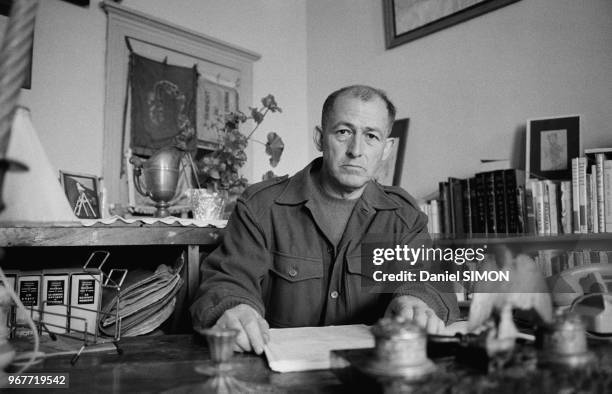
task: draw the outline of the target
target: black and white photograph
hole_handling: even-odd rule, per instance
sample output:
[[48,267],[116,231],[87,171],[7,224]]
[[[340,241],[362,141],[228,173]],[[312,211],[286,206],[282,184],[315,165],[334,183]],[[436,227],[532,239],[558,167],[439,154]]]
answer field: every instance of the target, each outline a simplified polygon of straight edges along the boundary
[[91,175],[60,171],[60,181],[73,211],[78,218],[91,219],[100,218],[100,202],[98,177]]
[[612,40],[612,0],[0,0],[0,392],[17,388],[82,393],[270,393],[599,393],[612,391]]
[[527,143],[526,162],[526,170],[529,177],[545,179],[571,179],[571,160],[580,156],[580,115],[574,115],[570,116],[559,116],[547,118],[528,119],[527,124],[526,139]]

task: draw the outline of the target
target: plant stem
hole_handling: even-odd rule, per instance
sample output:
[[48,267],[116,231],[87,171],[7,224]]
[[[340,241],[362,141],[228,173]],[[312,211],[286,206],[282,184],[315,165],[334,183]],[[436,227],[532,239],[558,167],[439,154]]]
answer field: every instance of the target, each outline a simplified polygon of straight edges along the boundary
[[193,172],[194,172],[193,176],[195,177],[196,183],[199,190],[201,187],[198,177],[198,171],[196,166],[192,158],[191,154],[187,153],[186,154],[188,157],[189,162]]
[[248,134],[247,139],[248,141],[253,134],[258,128],[261,123],[263,123],[263,119],[264,119],[269,110],[269,108],[266,108],[265,112],[263,113],[261,122],[256,124],[256,125],[249,135]]

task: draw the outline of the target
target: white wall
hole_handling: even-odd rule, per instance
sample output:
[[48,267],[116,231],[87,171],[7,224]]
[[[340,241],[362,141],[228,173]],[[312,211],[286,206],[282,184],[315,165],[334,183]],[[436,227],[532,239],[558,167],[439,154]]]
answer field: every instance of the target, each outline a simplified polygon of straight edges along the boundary
[[[262,54],[254,68],[254,100],[270,92],[275,94],[284,112],[269,117],[261,128],[278,132],[286,142],[286,152],[276,173],[292,173],[301,168],[315,153],[311,137],[314,126],[319,123],[320,109],[325,96],[334,89],[350,83],[368,83],[386,89],[399,108],[399,116],[411,119],[402,186],[420,198],[435,190],[438,182],[449,176],[470,176],[477,168],[477,159],[511,156],[516,163],[522,157],[523,143],[519,138],[526,119],[531,117],[578,113],[583,116],[583,138],[585,147],[612,145],[612,90],[610,84],[612,76],[612,2],[608,0],[525,0],[390,50],[385,50],[381,1],[365,0],[125,0],[122,4]],[[83,8],[58,0],[40,1],[35,34],[32,90],[23,92],[22,102],[31,108],[34,123],[53,165],[58,169],[100,174],[102,165],[105,36],[106,16],[94,0],[89,8]],[[267,171],[267,157],[262,154],[255,157],[255,175]]]
[[[95,0],[85,8],[57,0],[42,0],[36,19],[32,90],[23,90],[21,103],[31,108],[34,124],[53,165],[58,169],[101,175],[102,166],[105,47],[106,43],[106,15]],[[282,136],[286,145],[285,154],[275,172],[279,174],[292,173],[301,168],[308,159],[307,147],[309,137],[305,130],[307,121],[306,56],[306,38],[305,3],[300,0],[251,0],[247,1],[187,0],[176,1],[154,0],[126,0],[121,4],[253,51],[263,56],[254,66],[253,101],[257,101],[263,96],[273,92],[283,110],[283,114],[270,114],[257,134],[264,142],[266,131],[275,131]],[[253,158],[255,180],[270,168],[262,147],[254,147],[260,154]]]
[[[285,141],[285,151],[278,167],[273,171],[277,174],[293,173],[302,168],[308,159],[307,147],[309,135],[304,131],[307,123],[306,46],[306,8],[303,0],[182,0],[178,1],[156,0],[126,0],[123,5],[148,13],[202,33],[259,53],[263,57],[254,64],[253,93],[253,103],[259,103],[260,98],[270,93],[274,94],[283,112],[279,114],[270,114],[257,132],[258,139],[264,143],[267,131],[276,131]],[[254,180],[260,180],[262,176],[270,167],[262,146],[255,146]]]
[[[410,128],[401,185],[417,197],[423,197],[437,190],[437,183],[449,176],[467,177],[475,173],[480,158],[511,158],[515,164],[524,167],[524,126],[526,118],[577,113],[582,115],[583,147],[612,146],[612,22],[612,2],[608,0],[523,0],[479,17],[389,50],[385,50],[382,11],[382,1],[361,0],[307,1],[309,128],[319,123],[321,105],[326,95],[336,88],[353,83],[366,83],[385,89],[397,105],[400,117],[410,117]],[[312,143],[310,154],[315,155]]]

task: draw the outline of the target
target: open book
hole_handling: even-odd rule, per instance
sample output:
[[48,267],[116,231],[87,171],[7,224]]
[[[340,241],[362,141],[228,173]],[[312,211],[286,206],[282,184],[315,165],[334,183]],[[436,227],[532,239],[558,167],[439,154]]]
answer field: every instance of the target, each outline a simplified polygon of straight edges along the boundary
[[367,325],[353,325],[275,329],[270,329],[270,340],[266,346],[265,352],[270,368],[277,372],[290,372],[330,368],[330,350],[337,350],[363,348],[374,348],[374,338]]

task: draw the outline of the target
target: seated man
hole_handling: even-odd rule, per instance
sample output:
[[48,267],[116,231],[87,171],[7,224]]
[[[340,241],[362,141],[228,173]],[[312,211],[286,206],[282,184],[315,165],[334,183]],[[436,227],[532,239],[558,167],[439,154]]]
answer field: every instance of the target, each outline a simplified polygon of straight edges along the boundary
[[332,93],[324,103],[320,128],[316,128],[316,142],[322,155],[292,177],[281,181],[267,181],[250,186],[239,199],[226,229],[221,245],[204,260],[201,270],[202,282],[191,310],[195,326],[231,328],[240,330],[235,349],[260,354],[269,337],[269,327],[321,326],[360,323],[373,324],[387,312],[411,319],[432,333],[440,331],[444,325],[458,316],[457,302],[454,293],[442,293],[425,284],[415,283],[394,294],[372,293],[361,288],[361,256],[360,243],[367,234],[387,234],[391,237],[409,234],[427,235],[426,217],[418,208],[413,198],[400,188],[382,186],[372,179],[380,165],[390,154],[393,140],[388,138],[395,116],[395,108],[383,91],[365,86],[349,86]]

